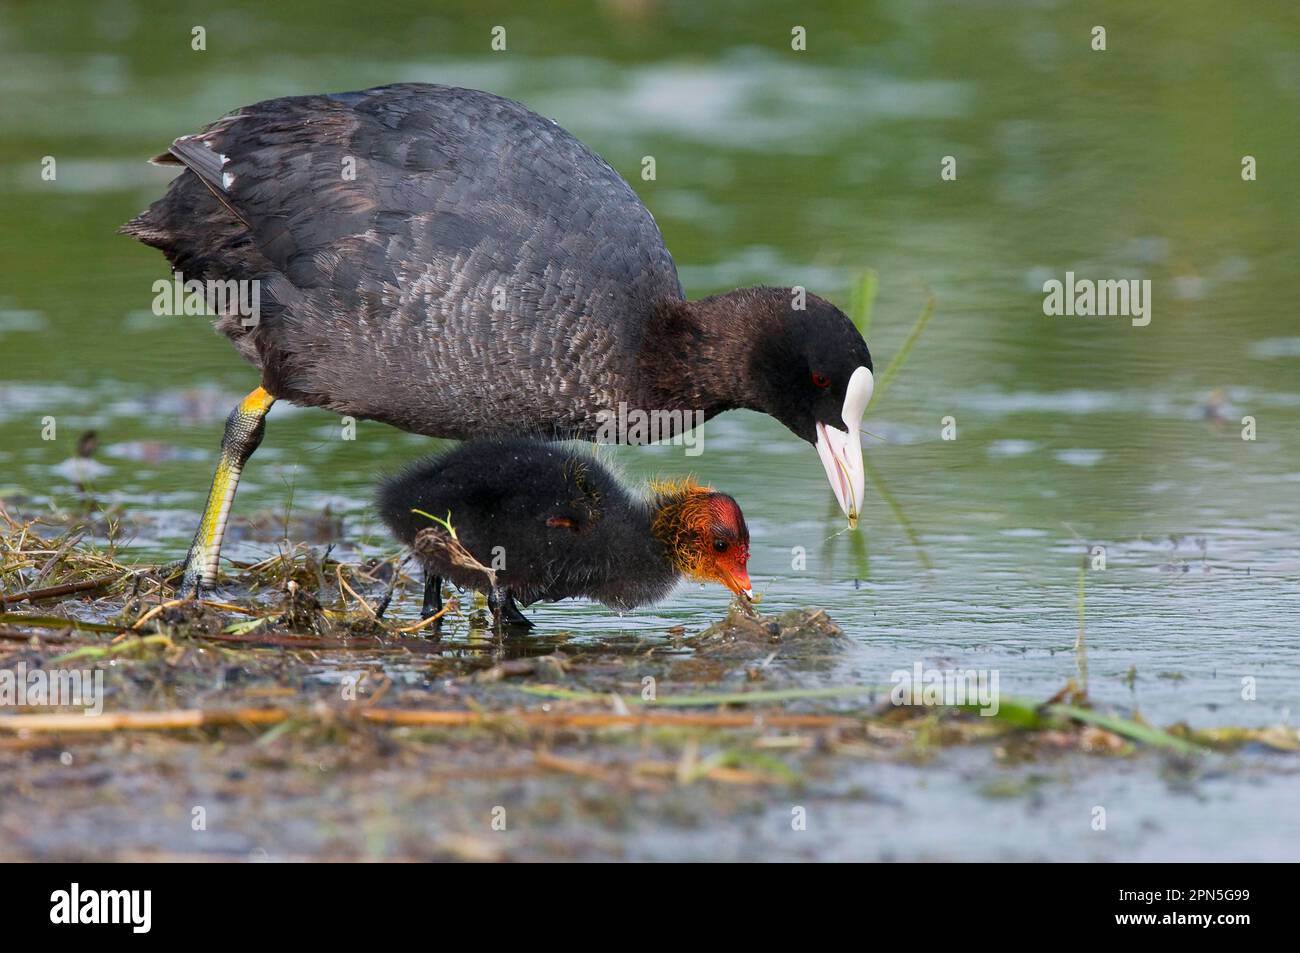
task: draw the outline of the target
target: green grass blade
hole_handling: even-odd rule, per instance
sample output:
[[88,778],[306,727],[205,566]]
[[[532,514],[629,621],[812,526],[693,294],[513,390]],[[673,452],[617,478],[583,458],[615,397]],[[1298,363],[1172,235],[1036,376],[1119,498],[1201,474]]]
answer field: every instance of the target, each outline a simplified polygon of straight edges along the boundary
[[20,613],[0,612],[0,622],[13,624],[18,626],[54,629],[65,629],[70,628],[80,631],[117,634],[127,630],[123,625],[87,622],[71,618],[28,615]]
[[936,305],[936,297],[931,293],[927,293],[927,299],[916,321],[909,332],[901,347],[875,385],[872,405],[878,405],[883,398],[894,378],[906,362],[913,348],[921,336],[934,313]]
[[869,331],[878,285],[878,275],[873,269],[867,269],[858,275],[850,289],[848,316],[865,339]]
[[1055,704],[1048,707],[1050,713],[1099,726],[1120,735],[1148,745],[1189,754],[1199,753],[1203,750],[1200,746],[1155,727],[1138,721],[1066,704]]
[[900,505],[884,483],[878,472],[868,459],[864,456],[864,466],[865,472],[875,491],[887,505],[895,519],[903,529],[916,554],[918,561],[925,570],[933,569],[931,561],[917,533]]

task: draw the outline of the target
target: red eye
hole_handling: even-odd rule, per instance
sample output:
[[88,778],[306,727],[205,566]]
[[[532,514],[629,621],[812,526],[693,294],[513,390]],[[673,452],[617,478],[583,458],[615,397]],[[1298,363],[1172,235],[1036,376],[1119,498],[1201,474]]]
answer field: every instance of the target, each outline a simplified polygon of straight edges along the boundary
[[824,389],[828,387],[830,383],[829,378],[823,374],[816,372],[812,373],[812,381],[815,386],[820,389]]

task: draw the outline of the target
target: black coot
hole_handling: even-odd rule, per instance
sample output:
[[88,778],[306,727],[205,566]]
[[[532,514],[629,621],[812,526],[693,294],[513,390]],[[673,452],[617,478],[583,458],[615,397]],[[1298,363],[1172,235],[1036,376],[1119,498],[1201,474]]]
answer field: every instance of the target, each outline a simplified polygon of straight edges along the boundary
[[[864,497],[859,424],[872,392],[872,358],[859,332],[834,305],[800,288],[747,288],[695,301],[685,300],[674,265],[652,216],[615,169],[553,122],[512,101],[482,91],[404,83],[353,93],[282,98],[240,108],[197,135],[180,137],[155,161],[184,167],[162,198],[121,230],[163,251],[186,281],[258,281],[259,309],[253,316],[228,306],[216,325],[261,373],[261,384],[231,413],[205,515],[188,556],[183,592],[215,583],[221,539],[242,466],[262,439],[264,416],[278,398],[437,437],[504,435],[604,439],[619,408],[666,413],[659,439],[700,420],[737,407],[768,413],[816,447],[838,500],[853,525]],[[628,443],[647,439],[636,430],[611,436]]]
[[378,495],[378,511],[397,539],[413,547],[425,569],[426,583],[423,613],[426,618],[441,607],[441,580],[485,592],[500,622],[531,625],[515,605],[585,596],[621,610],[663,599],[683,576],[717,582],[746,597],[751,594],[748,574],[749,536],[741,511],[734,499],[688,480],[651,486],[647,496],[631,493],[587,451],[559,444],[508,438],[475,440],[445,454],[426,458],[382,483]]

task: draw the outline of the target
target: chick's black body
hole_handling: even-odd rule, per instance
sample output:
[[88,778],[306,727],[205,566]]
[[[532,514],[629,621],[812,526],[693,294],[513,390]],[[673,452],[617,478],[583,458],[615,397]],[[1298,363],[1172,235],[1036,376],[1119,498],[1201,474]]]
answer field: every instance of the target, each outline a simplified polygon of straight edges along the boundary
[[[437,525],[415,509],[451,522],[459,543],[479,562],[495,571],[496,598],[502,600],[508,616],[513,599],[525,605],[541,600],[588,597],[620,610],[662,599],[679,579],[667,547],[652,535],[650,503],[625,489],[591,454],[561,445],[516,439],[488,439],[467,443],[445,454],[421,460],[381,485],[378,500],[379,514],[400,541],[414,546],[419,532]],[[416,546],[428,576],[446,578],[459,587],[490,591],[484,572],[458,565],[439,551]]]

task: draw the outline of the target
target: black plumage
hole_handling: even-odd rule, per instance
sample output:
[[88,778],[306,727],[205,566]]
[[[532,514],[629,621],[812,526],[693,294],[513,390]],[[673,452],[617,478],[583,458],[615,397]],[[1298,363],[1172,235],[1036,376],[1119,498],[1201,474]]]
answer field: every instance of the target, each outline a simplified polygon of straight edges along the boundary
[[[653,217],[616,170],[563,129],[517,103],[482,91],[402,83],[353,93],[278,98],[238,109],[196,135],[179,137],[155,162],[183,166],[163,197],[121,230],[163,251],[185,281],[257,281],[259,314],[250,316],[228,307],[215,323],[260,373],[260,386],[231,413],[214,482],[179,588],[189,595],[216,583],[221,542],[240,472],[261,441],[264,417],[277,398],[432,436],[458,438],[511,435],[631,442],[668,439],[727,409],[747,408],[770,414],[816,447],[838,501],[854,525],[865,493],[858,427],[872,390],[872,358],[858,330],[835,306],[801,288],[748,288],[689,302]],[[655,427],[614,428],[627,410],[655,419]]]
[[[628,491],[591,453],[573,446],[510,438],[473,440],[447,453],[423,459],[380,484],[377,501],[379,514],[397,539],[415,548],[433,588],[425,613],[436,610],[438,579],[445,578],[460,587],[485,591],[514,621],[521,621],[512,605],[584,596],[621,610],[662,600],[684,575],[719,582],[740,593],[747,590],[748,529],[734,499],[689,481],[654,486],[647,495]],[[456,545],[451,544],[446,527],[436,521],[446,521],[454,529]],[[473,560],[459,559],[456,550],[463,549]]]
[[158,161],[186,166],[161,199],[122,230],[162,250],[186,279],[255,279],[261,281],[261,318],[254,328],[233,314],[217,325],[263,374],[263,386],[275,397],[391,424],[409,431],[454,438],[506,433],[593,438],[601,409],[702,410],[706,417],[739,406],[772,412],[811,442],[817,403],[834,404],[808,384],[808,362],[844,387],[854,367],[871,364],[864,341],[839,310],[810,294],[807,311],[793,309],[789,289],[748,289],[698,302],[685,302],[675,267],[651,214],[613,168],[562,128],[511,100],[480,91],[420,84],[401,84],[352,93],[281,98],[238,109],[197,136],[181,137]]

